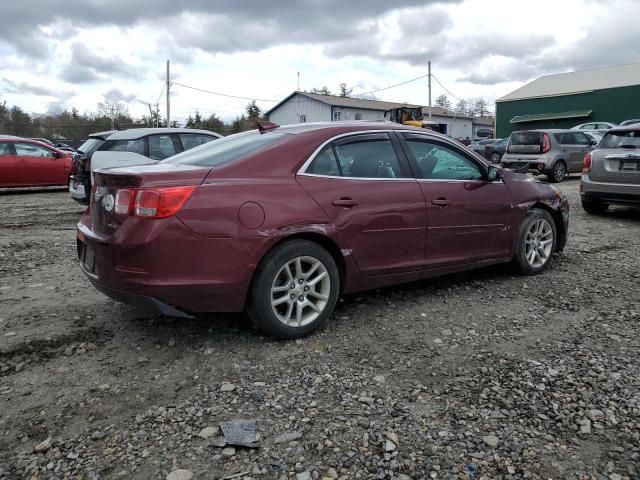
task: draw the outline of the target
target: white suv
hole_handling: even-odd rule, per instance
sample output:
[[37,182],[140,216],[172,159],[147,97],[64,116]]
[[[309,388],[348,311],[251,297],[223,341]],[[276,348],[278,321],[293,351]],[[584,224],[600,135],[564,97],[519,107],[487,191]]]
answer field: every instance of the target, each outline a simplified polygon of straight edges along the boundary
[[93,172],[98,169],[143,165],[156,163],[181,152],[217,139],[223,136],[210,131],[182,128],[141,128],[139,129],[131,129],[115,132],[96,150],[91,159],[91,177],[93,181]]

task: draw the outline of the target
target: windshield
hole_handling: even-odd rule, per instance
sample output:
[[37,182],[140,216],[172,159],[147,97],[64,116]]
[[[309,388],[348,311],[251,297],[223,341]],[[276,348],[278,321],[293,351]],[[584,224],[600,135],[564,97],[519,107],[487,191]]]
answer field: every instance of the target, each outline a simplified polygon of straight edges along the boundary
[[608,132],[601,141],[599,148],[607,149],[626,148],[632,148],[630,149],[640,148],[640,130],[634,130],[636,131],[616,132]]
[[99,138],[88,138],[77,150],[85,154],[90,154],[94,152],[104,141],[103,139]]
[[213,167],[220,166],[245,157],[269,146],[285,138],[290,134],[275,132],[269,132],[261,135],[256,129],[252,131],[246,132],[233,135],[199,146],[167,159],[163,163],[197,165],[195,166]]

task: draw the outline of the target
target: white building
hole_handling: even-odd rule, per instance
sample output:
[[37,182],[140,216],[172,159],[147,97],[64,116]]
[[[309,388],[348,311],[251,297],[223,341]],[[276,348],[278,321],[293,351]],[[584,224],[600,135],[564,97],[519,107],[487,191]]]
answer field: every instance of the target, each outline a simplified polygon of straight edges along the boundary
[[[431,106],[431,121],[439,124],[438,131],[457,139],[464,138],[473,138],[474,131],[473,128],[473,118],[469,116],[458,113],[452,110],[434,106]],[[429,120],[429,107],[423,107],[423,120]]]
[[[417,108],[421,106],[411,104],[326,95],[295,91],[265,113],[271,121],[281,125],[312,122],[351,120],[376,121],[386,121],[385,112],[391,109],[403,107],[410,108]],[[471,138],[473,133],[472,118],[460,115],[455,112],[437,107],[431,107],[431,120],[439,125],[439,131],[455,138]],[[423,119],[428,120],[428,107],[423,107]]]

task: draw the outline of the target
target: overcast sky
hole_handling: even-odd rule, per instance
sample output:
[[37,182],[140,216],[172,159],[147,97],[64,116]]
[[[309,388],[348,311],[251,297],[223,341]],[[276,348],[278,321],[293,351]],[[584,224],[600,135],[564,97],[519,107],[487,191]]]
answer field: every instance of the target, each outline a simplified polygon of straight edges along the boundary
[[[299,70],[301,90],[325,86],[334,91],[345,81],[357,95],[426,74],[427,59],[432,61],[432,73],[452,95],[463,98],[486,97],[490,102],[541,75],[640,61],[638,17],[639,0],[393,0],[350,1],[346,0],[157,0],[149,3],[126,0],[13,0],[3,3],[0,36],[0,100],[38,114],[76,106],[81,111],[95,111],[97,103],[106,100],[125,102],[134,116],[148,112],[147,104],[159,102],[164,112],[163,85],[166,59],[171,60],[173,81],[221,93],[267,100],[279,100],[296,89]],[[172,117],[181,120],[198,108],[204,115],[214,112],[227,120],[242,111],[248,101],[205,94],[174,84],[171,97]],[[427,102],[426,79],[374,94],[378,99],[423,104]],[[433,98],[446,91],[434,81]],[[261,108],[268,109],[275,102],[259,101]]]

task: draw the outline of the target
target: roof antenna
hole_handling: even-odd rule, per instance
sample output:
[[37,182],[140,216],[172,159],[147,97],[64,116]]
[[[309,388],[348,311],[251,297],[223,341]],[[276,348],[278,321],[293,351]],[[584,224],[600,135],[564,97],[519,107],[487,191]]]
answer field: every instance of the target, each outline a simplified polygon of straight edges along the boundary
[[281,125],[272,122],[266,121],[261,121],[257,122],[258,129],[260,134],[262,134],[275,129],[279,127]]

